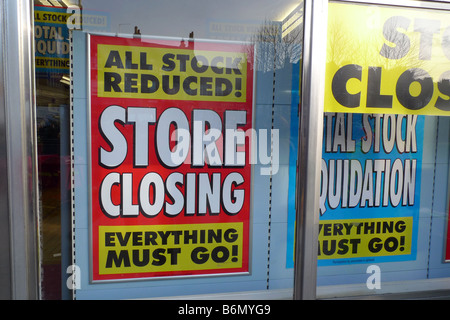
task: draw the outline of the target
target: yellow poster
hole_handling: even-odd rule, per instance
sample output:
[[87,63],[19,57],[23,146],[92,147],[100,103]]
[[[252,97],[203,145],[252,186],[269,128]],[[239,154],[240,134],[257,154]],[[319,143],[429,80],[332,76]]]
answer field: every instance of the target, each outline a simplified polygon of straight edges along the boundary
[[242,266],[243,223],[225,223],[220,225],[214,224],[170,225],[104,226],[99,226],[99,273],[104,275],[113,274],[139,273],[143,272],[152,273],[167,273],[179,271],[238,268]]
[[116,45],[98,44],[98,96],[106,98],[132,98],[145,99],[180,100],[189,101],[193,100],[227,102],[246,102],[247,94],[247,52],[223,52],[177,48],[161,48],[137,46],[132,47]]
[[450,22],[448,13],[434,10],[339,3],[330,3],[329,7],[324,112],[441,115],[450,115]]
[[319,229],[319,242],[318,259],[333,259],[392,256],[407,255],[411,254],[411,248],[413,221],[413,217],[402,217],[400,218],[351,219],[343,220],[324,220],[320,222]]

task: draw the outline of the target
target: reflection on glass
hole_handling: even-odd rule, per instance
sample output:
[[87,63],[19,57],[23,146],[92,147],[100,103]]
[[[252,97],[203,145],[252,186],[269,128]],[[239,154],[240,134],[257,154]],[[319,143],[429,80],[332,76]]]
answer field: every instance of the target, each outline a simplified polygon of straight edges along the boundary
[[66,288],[62,286],[64,274],[63,267],[70,264],[70,151],[69,128],[70,82],[70,53],[69,30],[65,21],[67,6],[78,4],[78,1],[54,1],[34,0],[35,67],[36,73],[36,105],[38,152],[38,161],[40,204],[41,277],[41,298],[46,299],[53,299],[70,298]]

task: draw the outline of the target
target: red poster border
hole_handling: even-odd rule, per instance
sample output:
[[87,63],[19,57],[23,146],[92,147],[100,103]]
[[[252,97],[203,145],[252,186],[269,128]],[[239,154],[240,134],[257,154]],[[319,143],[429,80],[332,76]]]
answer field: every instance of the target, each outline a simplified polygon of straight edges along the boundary
[[[90,206],[89,233],[90,237],[91,277],[92,282],[103,281],[159,279],[167,277],[210,275],[239,274],[250,272],[250,232],[252,188],[252,169],[250,164],[246,162],[245,171],[245,186],[248,194],[242,211],[246,211],[241,215],[223,217],[223,213],[216,216],[207,215],[207,219],[202,219],[198,222],[192,221],[191,217],[178,217],[177,222],[172,221],[176,218],[160,217],[148,223],[157,225],[170,224],[211,223],[242,222],[244,231],[243,235],[242,262],[242,268],[179,271],[132,273],[105,275],[99,275],[99,246],[98,239],[99,235],[98,226],[103,225],[144,225],[144,221],[149,218],[140,216],[133,221],[126,221],[122,218],[120,224],[113,223],[117,220],[107,218],[98,211],[98,189],[98,185],[94,185],[93,173],[98,169],[93,163],[98,163],[98,156],[94,151],[94,138],[93,129],[95,125],[93,120],[98,118],[92,108],[93,105],[109,106],[108,105],[157,107],[163,105],[174,105],[186,111],[193,109],[207,109],[238,110],[247,109],[247,124],[244,129],[252,128],[253,124],[254,101],[254,81],[253,58],[254,50],[252,46],[234,43],[220,42],[195,42],[195,50],[206,50],[222,52],[227,51],[232,52],[251,49],[247,65],[247,103],[228,102],[194,101],[118,98],[101,98],[97,96],[97,72],[92,72],[97,69],[97,44],[106,44],[128,46],[135,46],[154,47],[172,49],[177,42],[170,39],[137,39],[90,35],[88,57],[90,61],[89,66],[89,75],[90,79],[89,94],[90,101],[88,115],[88,128],[90,148],[89,163]],[[251,149],[247,143],[246,148],[247,155]],[[200,173],[204,168],[191,170]],[[233,170],[227,168],[218,171],[222,172]],[[161,111],[157,111],[159,117]],[[211,173],[215,171],[206,170]]]

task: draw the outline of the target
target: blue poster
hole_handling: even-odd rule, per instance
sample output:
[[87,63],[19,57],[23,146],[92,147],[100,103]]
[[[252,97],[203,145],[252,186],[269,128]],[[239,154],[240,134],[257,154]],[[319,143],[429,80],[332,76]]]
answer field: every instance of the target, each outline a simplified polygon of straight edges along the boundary
[[69,30],[67,24],[67,19],[71,14],[66,12],[67,8],[60,8],[41,6],[35,6],[34,14],[35,28],[35,62],[36,72],[41,73],[69,73],[70,69],[70,53]]
[[[420,206],[420,196],[424,123],[424,116],[410,115],[325,113],[324,118],[324,128],[322,152],[320,197],[319,218],[318,266],[362,263],[375,263],[412,260],[416,259],[418,221]],[[293,265],[293,259],[288,259],[287,265]],[[295,228],[291,222],[289,228]]]

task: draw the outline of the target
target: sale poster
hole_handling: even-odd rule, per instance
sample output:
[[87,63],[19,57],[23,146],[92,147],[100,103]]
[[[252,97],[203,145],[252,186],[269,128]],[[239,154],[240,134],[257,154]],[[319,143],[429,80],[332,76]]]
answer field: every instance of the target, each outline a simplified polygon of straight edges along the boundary
[[448,96],[450,88],[450,57],[448,16],[446,12],[431,10],[419,10],[390,6],[376,6],[361,4],[349,4],[342,2],[330,2],[329,7],[325,85],[325,112],[385,114],[449,115],[450,103]]
[[318,247],[318,257],[319,265],[327,265],[414,260],[416,256],[418,222],[420,210],[420,200],[424,117],[415,115],[397,115],[326,113],[324,117],[324,134],[322,156],[319,210],[320,216]]
[[[320,216],[317,257],[319,266],[388,262],[412,260],[416,259],[420,205],[424,125],[426,115],[446,115],[450,109],[449,99],[445,98],[449,83],[448,72],[442,72],[448,64],[447,53],[436,42],[424,41],[430,25],[445,27],[447,21],[444,15],[420,10],[408,10],[408,16],[402,8],[331,2],[328,5],[328,30],[325,72],[323,136],[320,182],[319,211],[314,213]],[[288,242],[287,267],[293,267],[294,240]],[[294,214],[290,214],[290,229],[295,230]],[[429,19],[430,24],[424,25],[422,19]]]
[[90,35],[90,112],[89,116],[91,212],[90,220],[92,271],[92,281],[139,279],[163,277],[249,273],[250,206],[252,170],[248,160],[251,148],[244,132],[253,126],[253,49],[251,45],[234,42],[179,41],[168,39],[135,39]]
[[67,24],[67,20],[70,14],[66,12],[66,8],[60,8],[41,6],[34,6],[34,25],[35,47],[35,60],[36,72],[41,73],[69,73],[70,65],[70,54],[69,31]]

